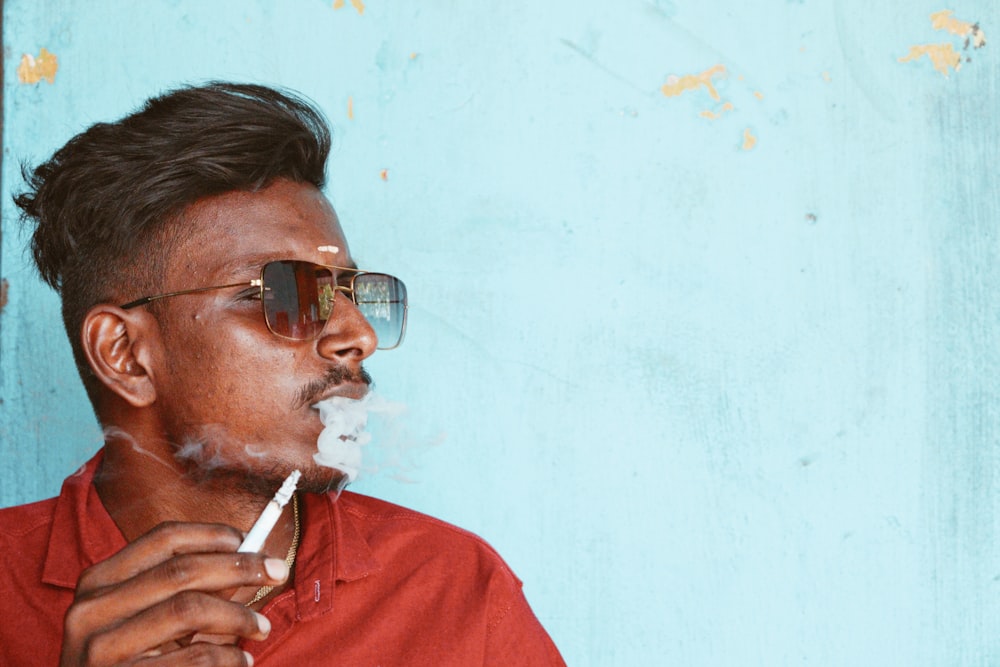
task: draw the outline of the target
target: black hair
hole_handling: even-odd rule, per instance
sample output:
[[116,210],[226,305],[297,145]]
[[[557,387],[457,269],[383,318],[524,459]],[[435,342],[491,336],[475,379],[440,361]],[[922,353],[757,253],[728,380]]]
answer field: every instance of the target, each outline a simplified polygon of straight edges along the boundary
[[32,256],[43,279],[61,295],[63,319],[80,375],[96,409],[96,385],[80,343],[81,324],[88,310],[99,303],[117,304],[155,291],[171,248],[181,232],[176,224],[184,210],[200,198],[232,191],[257,191],[279,178],[324,187],[331,135],[326,120],[313,104],[293,92],[259,85],[217,82],[180,88],[148,100],[139,110],[114,123],[98,123],[73,138],[34,171],[24,164],[21,170],[28,187],[13,198],[25,223],[34,225],[31,243]]

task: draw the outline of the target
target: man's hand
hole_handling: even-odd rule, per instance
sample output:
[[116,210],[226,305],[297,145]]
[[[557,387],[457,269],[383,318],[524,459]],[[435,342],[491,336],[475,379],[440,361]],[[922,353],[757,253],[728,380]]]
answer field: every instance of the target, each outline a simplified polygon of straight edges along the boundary
[[179,523],[162,524],[135,541],[110,558],[87,569],[80,577],[74,602],[66,613],[61,660],[61,667],[93,667],[109,665],[230,665],[243,667],[252,664],[251,657],[235,646],[188,640],[196,634],[216,635],[263,640],[271,629],[267,619],[224,595],[242,586],[276,585],[283,583],[289,574],[284,562],[254,554],[236,552],[243,536],[235,529],[219,525]]

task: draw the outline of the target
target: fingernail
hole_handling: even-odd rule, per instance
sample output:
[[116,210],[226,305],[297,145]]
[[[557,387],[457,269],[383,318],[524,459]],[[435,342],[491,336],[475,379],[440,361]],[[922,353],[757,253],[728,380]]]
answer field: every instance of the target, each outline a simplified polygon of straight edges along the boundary
[[248,667],[253,667],[254,661],[253,656],[249,653],[244,651],[244,653],[245,661]]
[[274,558],[269,558],[265,560],[264,565],[266,571],[269,577],[274,580],[283,581],[287,578],[289,572],[287,564],[282,560]]
[[268,618],[261,614],[255,612],[258,626],[259,630],[262,634],[266,635],[270,632],[271,628],[271,624]]

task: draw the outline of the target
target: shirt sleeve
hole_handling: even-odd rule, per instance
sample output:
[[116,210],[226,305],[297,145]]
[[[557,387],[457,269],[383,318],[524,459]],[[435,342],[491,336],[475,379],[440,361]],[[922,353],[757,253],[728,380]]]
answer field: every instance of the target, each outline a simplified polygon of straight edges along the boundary
[[517,580],[511,583],[511,589],[507,591],[499,598],[494,617],[490,620],[487,630],[485,657],[484,663],[485,667],[565,667],[565,663],[554,643],[536,617],[524,596]]

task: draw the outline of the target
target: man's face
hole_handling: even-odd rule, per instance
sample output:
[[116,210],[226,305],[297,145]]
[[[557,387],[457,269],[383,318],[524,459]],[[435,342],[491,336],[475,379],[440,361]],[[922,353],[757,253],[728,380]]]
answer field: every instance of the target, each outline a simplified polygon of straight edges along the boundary
[[[313,463],[317,437],[323,428],[317,411],[309,407],[319,399],[335,395],[362,398],[369,386],[361,362],[375,351],[376,335],[346,295],[337,293],[332,314],[319,338],[307,341],[284,340],[270,332],[265,323],[257,289],[238,287],[165,299],[160,307],[161,347],[153,380],[158,394],[152,408],[161,422],[164,436],[193,473],[217,479],[221,473],[262,492],[272,492],[293,468],[303,471],[302,489],[318,491],[340,484],[341,473]],[[262,265],[271,260],[298,259],[327,265],[354,266],[335,212],[326,198],[313,186],[281,180],[256,193],[232,192],[198,201],[185,212],[181,224],[191,233],[170,253],[162,287],[162,292],[258,279]]]

